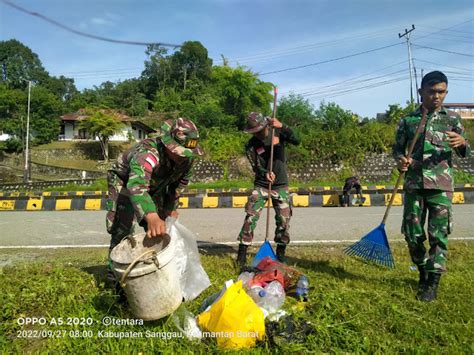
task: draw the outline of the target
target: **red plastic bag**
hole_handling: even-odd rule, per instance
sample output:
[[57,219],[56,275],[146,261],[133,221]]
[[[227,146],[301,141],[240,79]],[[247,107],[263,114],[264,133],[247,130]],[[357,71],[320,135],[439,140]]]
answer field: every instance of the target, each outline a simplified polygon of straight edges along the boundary
[[277,269],[272,269],[274,270],[263,271],[255,275],[251,281],[250,279],[248,286],[249,288],[256,285],[263,287],[275,280],[279,282],[284,288],[285,286],[284,276],[281,271]]
[[[269,257],[265,257],[256,267],[261,273],[257,274],[252,282],[260,275],[268,275],[265,277],[274,277],[268,283],[274,280],[278,280],[283,286],[286,291],[290,289],[295,287],[297,283],[299,278],[302,274],[301,272],[287,265],[277,261],[273,260]],[[283,277],[283,282],[281,281],[280,277]]]

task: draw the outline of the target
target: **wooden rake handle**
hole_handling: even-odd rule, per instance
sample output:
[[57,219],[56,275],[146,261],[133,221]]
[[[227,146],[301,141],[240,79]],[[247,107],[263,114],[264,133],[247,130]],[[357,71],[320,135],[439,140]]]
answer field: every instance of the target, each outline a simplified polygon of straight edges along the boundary
[[[269,235],[270,215],[270,210],[271,192],[272,184],[270,181],[268,189],[267,212],[266,226],[265,241],[267,241]],[[271,173],[273,169],[273,164],[274,142],[273,144],[274,136],[274,129],[272,125],[271,130],[271,138],[270,153],[270,157],[268,165],[268,172]],[[277,108],[277,98],[278,90],[276,86],[274,88],[274,92],[273,109],[272,118],[276,118]]]
[[[416,143],[420,134],[424,130],[426,121],[426,110],[422,105],[421,107],[422,113],[422,117],[418,126],[414,137],[410,145],[406,155],[407,158],[410,158],[414,149]],[[400,184],[404,176],[405,172],[401,171],[398,177],[393,191],[388,205],[387,207],[381,224],[385,225],[385,223],[388,217],[390,210],[392,206],[397,192]]]

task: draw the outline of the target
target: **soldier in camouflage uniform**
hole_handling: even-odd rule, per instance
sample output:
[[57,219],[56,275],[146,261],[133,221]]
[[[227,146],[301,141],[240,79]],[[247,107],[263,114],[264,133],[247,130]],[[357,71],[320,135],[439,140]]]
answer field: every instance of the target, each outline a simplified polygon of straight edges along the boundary
[[[417,298],[428,302],[435,299],[441,275],[446,269],[448,236],[452,230],[452,219],[453,171],[452,155],[453,151],[461,157],[470,156],[470,147],[464,136],[464,129],[457,113],[444,109],[442,105],[447,93],[448,80],[444,74],[438,71],[427,73],[423,78],[419,92],[422,99],[422,105],[419,109],[408,116],[401,119],[396,135],[396,142],[393,149],[393,154],[397,162],[400,171],[406,171],[404,187],[405,192],[402,231],[407,242],[412,261],[417,265],[420,273]],[[405,157],[407,147],[414,137],[418,125],[422,116],[422,109],[427,111],[427,119],[423,132],[418,138],[411,157]],[[427,256],[424,244],[426,238],[424,228],[426,216],[428,216],[428,235],[430,248]]]
[[[165,121],[157,138],[149,138],[143,140],[120,156],[112,169],[108,171],[108,192],[106,224],[107,230],[111,235],[110,250],[114,248],[122,239],[134,233],[136,222],[146,230],[146,234],[149,238],[162,236],[166,233],[165,220],[167,216],[177,217],[177,211],[180,193],[187,185],[191,176],[191,169],[196,157],[203,154],[202,150],[198,147],[199,133],[193,122],[184,118]],[[110,272],[108,277],[113,277]]]
[[363,204],[364,200],[363,202],[362,190],[359,178],[355,176],[351,176],[345,180],[345,183],[343,189],[342,202],[342,206],[344,207],[348,207],[349,205],[350,195],[349,197],[350,191],[354,188],[356,191],[357,196],[359,204],[359,205]]
[[[241,267],[245,265],[247,249],[253,239],[253,233],[269,195],[269,182],[272,182],[271,198],[275,213],[276,227],[274,240],[277,244],[277,256],[280,261],[285,261],[285,249],[290,240],[289,231],[289,224],[292,213],[289,197],[288,184],[288,178],[286,168],[285,145],[289,143],[297,145],[301,142],[291,129],[275,118],[264,117],[262,114],[253,112],[249,115],[245,131],[254,135],[246,144],[246,154],[255,173],[254,188],[245,209],[246,215],[243,226],[238,237],[240,242],[237,261]],[[271,143],[270,126],[274,128],[274,144],[273,171],[268,171]]]

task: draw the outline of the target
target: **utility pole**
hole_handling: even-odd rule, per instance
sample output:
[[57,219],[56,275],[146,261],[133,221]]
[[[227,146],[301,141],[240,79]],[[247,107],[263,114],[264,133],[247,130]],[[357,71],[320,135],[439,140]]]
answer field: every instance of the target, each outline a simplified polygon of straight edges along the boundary
[[410,33],[415,30],[415,28],[414,24],[412,24],[412,28],[409,30],[405,29],[405,33],[403,34],[398,34],[399,38],[405,37],[408,49],[409,72],[410,76],[410,101],[412,104],[414,100],[413,95],[413,88],[412,67],[412,57],[411,50]]
[[28,96],[27,117],[26,138],[25,156],[24,175],[24,182],[28,184],[29,178],[29,128],[30,108],[31,87],[31,81],[28,81]]

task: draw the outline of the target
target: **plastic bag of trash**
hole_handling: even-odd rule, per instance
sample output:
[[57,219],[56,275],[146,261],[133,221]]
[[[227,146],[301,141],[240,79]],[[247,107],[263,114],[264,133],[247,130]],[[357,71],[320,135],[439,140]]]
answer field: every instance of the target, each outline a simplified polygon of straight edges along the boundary
[[172,314],[172,318],[174,323],[178,330],[182,332],[188,339],[193,340],[200,340],[202,337],[202,333],[199,327],[198,328],[196,317],[183,306],[182,306]]
[[202,313],[198,316],[198,324],[204,331],[203,336],[207,332],[217,338],[217,342],[218,346],[226,349],[236,349],[253,346],[257,340],[262,340],[265,334],[265,329],[264,316],[263,312],[247,294],[242,287],[242,281],[238,281],[227,289],[220,299],[213,304],[209,311]]
[[178,271],[181,276],[180,282],[183,295],[185,301],[193,300],[210,285],[210,280],[207,274],[201,265],[199,253],[196,240],[194,233],[181,224],[174,218],[169,217],[166,219],[168,234],[175,240],[176,250],[175,259]]

